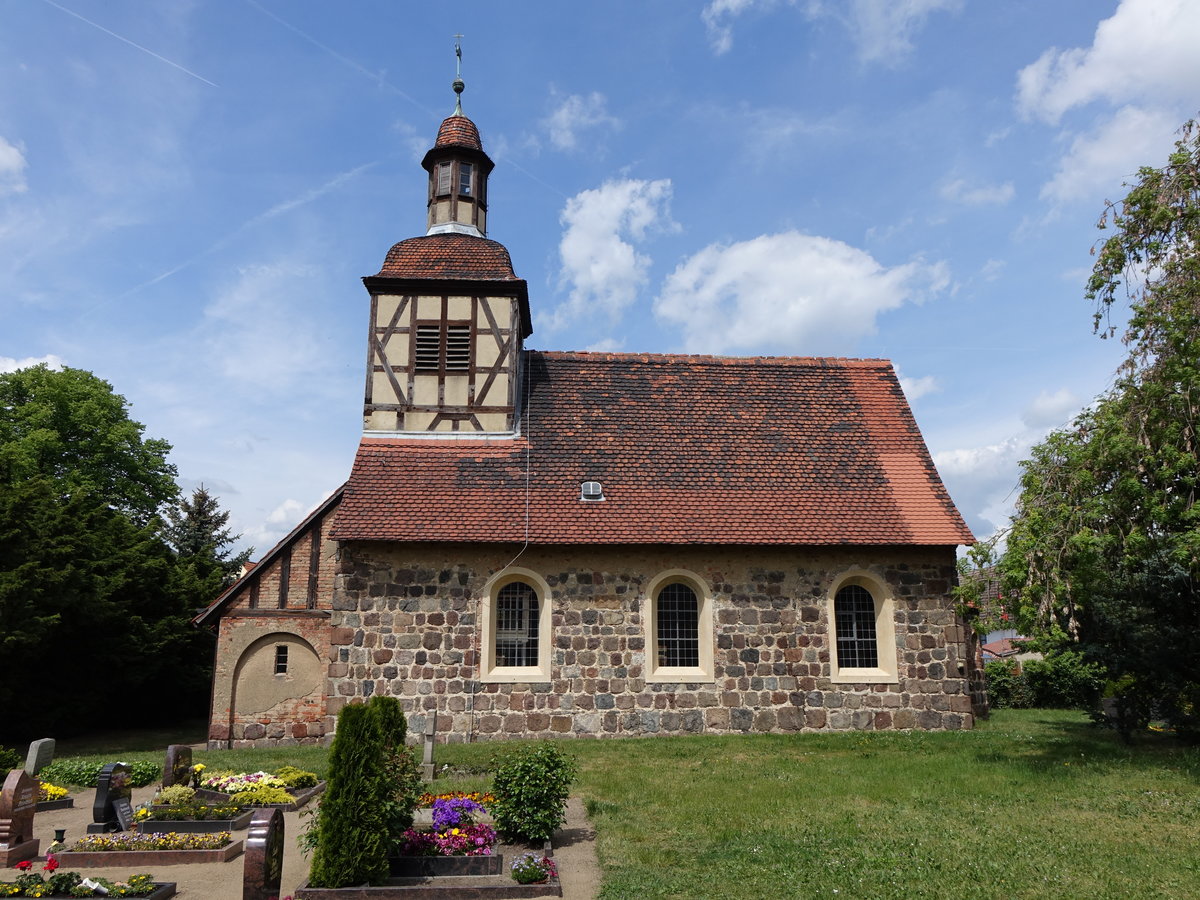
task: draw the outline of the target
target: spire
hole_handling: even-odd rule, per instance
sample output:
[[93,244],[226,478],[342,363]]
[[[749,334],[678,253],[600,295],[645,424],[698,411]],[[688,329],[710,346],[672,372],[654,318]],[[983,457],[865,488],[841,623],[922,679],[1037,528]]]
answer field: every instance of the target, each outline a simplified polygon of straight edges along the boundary
[[452,84],[452,88],[456,95],[456,105],[453,115],[458,116],[463,116],[461,104],[461,94],[465,88],[465,84],[461,76],[462,57],[461,42],[462,34],[455,34],[456,73],[456,77]]

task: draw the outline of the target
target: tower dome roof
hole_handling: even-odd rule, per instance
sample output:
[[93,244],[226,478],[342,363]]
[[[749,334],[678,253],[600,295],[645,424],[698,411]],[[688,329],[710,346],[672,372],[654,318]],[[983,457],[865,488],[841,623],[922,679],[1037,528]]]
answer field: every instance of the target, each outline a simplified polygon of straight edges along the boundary
[[435,148],[452,147],[459,147],[482,151],[482,145],[477,127],[470,119],[460,113],[456,113],[445,119],[440,126],[435,143]]

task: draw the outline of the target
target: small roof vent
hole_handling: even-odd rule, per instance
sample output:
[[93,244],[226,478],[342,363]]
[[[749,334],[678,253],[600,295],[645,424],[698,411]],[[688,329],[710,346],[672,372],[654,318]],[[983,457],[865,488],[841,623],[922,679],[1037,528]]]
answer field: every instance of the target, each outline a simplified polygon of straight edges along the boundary
[[589,502],[602,501],[605,499],[603,492],[601,483],[596,481],[586,481],[581,484],[581,493],[580,500]]

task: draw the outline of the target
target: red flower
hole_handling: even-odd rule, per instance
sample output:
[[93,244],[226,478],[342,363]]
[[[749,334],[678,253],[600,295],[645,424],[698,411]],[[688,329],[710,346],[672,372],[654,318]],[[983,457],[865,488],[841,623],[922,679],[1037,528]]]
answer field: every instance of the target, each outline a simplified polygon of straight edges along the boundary
[[59,864],[56,858],[48,853],[47,858],[42,870],[52,873],[59,868]]
[[32,867],[32,863],[28,860],[23,860],[25,861],[19,862],[14,867],[23,872],[27,871]]

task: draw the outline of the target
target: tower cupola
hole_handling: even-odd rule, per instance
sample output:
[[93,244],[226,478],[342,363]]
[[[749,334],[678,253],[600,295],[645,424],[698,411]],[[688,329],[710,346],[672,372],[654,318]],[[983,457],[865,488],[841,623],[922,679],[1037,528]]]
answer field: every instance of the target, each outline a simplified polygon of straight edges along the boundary
[[[486,236],[487,200],[487,180],[495,164],[484,152],[477,126],[462,113],[461,95],[465,86],[460,73],[452,85],[457,96],[454,113],[442,122],[435,143],[422,160],[422,165],[429,174],[427,228],[427,234],[458,233],[481,237]],[[457,54],[461,67],[461,52]]]

